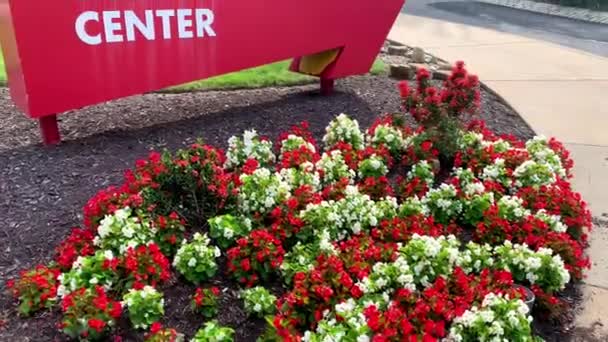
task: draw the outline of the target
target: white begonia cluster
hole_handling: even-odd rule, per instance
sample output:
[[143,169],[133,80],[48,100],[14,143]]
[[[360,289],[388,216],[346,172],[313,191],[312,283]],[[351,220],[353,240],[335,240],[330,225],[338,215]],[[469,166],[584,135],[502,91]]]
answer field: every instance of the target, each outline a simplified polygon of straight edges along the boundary
[[470,241],[466,246],[464,250],[460,251],[455,264],[461,268],[466,274],[475,273],[479,273],[486,268],[492,268],[494,264],[493,251],[492,247],[488,244],[480,245]]
[[519,299],[510,299],[502,295],[498,295],[493,293],[489,293],[484,298],[481,307],[475,306],[465,312],[460,316],[455,318],[450,329],[448,340],[457,342],[488,341],[515,341],[530,342],[537,341],[533,336],[531,326],[532,318],[529,314],[529,309],[527,305]]
[[93,288],[98,285],[103,287],[107,290],[111,289],[113,285],[117,283],[118,277],[115,271],[105,266],[106,261],[111,261],[115,258],[114,253],[110,250],[99,250],[94,255],[88,256],[79,256],[74,262],[71,269],[67,272],[59,275],[58,280],[60,284],[57,290],[57,296],[62,297],[82,287],[89,288]]
[[245,311],[250,315],[254,315],[259,317],[263,317],[266,315],[274,313],[276,309],[276,305],[277,297],[272,294],[265,288],[261,286],[258,286],[250,288],[241,291],[240,296],[243,299]]
[[211,245],[211,241],[206,234],[195,233],[192,239],[189,243],[184,240],[181,246],[178,250],[173,261],[173,266],[188,280],[194,283],[199,283],[208,279],[214,276],[218,269],[216,259],[222,254],[218,247]]
[[530,210],[526,209],[522,198],[515,196],[510,196],[506,195],[501,197],[497,204],[499,216],[504,219],[511,221],[517,221],[521,220],[527,216],[531,214]]
[[389,170],[384,159],[376,154],[372,154],[372,155],[365,159],[360,161],[358,165],[358,175],[361,180],[367,177],[378,177],[383,176],[387,174]]
[[233,244],[237,239],[248,234],[252,229],[251,219],[245,216],[234,216],[230,214],[224,214],[224,215],[213,217],[208,220],[209,226],[209,234],[218,244],[221,248],[227,248]]
[[333,240],[331,239],[331,235],[329,231],[329,229],[323,229],[319,235],[318,236],[318,247],[319,251],[328,254],[333,255],[337,255],[338,251],[333,244]]
[[375,146],[386,145],[390,151],[392,155],[397,155],[403,150],[405,145],[403,135],[401,130],[391,125],[385,124],[381,124],[375,127],[374,135],[366,134],[367,141],[370,145]]
[[552,173],[562,178],[566,178],[566,171],[563,166],[560,158],[558,154],[553,150],[549,146],[547,138],[543,136],[536,136],[526,142],[526,149],[531,156],[533,160],[539,163],[545,164],[549,169]]
[[559,233],[563,233],[567,231],[568,227],[562,221],[560,215],[554,215],[550,214],[544,209],[540,209],[534,216],[544,222],[554,231]]
[[323,201],[318,204],[308,204],[305,210],[300,212],[300,216],[305,222],[307,227],[317,234],[327,230],[329,231],[332,240],[341,240],[351,234],[357,234],[370,228],[377,226],[382,219],[387,218],[383,215],[394,215],[396,211],[391,209],[393,201],[389,199],[388,202],[384,201],[379,207],[368,195],[359,193],[357,188],[353,186],[347,186],[345,193],[345,197],[337,201]]
[[307,149],[314,153],[316,152],[315,146],[311,143],[307,141],[302,137],[294,134],[289,134],[286,138],[281,141],[281,147],[280,151],[282,155],[285,152],[297,150],[303,146]]
[[486,194],[485,187],[481,181],[475,177],[475,175],[471,169],[456,168],[453,172],[453,175],[458,178],[460,186],[464,195],[470,197],[470,196]]
[[513,171],[513,175],[515,179],[514,183],[515,187],[528,187],[526,186],[538,187],[555,183],[557,179],[554,172],[552,170],[546,163],[540,163],[534,160],[526,160]]
[[433,169],[432,165],[425,160],[422,160],[412,166],[411,170],[408,173],[406,177],[407,180],[411,180],[417,177],[424,181],[430,188],[434,182],[434,176]]
[[116,211],[112,214],[105,216],[101,221],[97,231],[98,235],[94,238],[94,245],[102,249],[111,250],[122,255],[130,247],[135,247],[139,245],[146,244],[152,240],[156,232],[151,226],[148,221],[137,216],[130,207],[126,207]]
[[232,328],[228,327],[220,326],[216,319],[205,323],[196,333],[190,341],[191,342],[233,342],[234,340],[233,336],[235,332]]
[[[367,195],[355,192],[356,187],[347,187],[347,195],[342,199],[336,202],[337,208],[337,212],[340,213],[341,219],[343,223],[342,230],[343,233],[347,233],[357,234],[364,230],[377,226],[382,218],[380,210],[376,206],[374,201]],[[339,234],[339,238],[342,239],[346,236]]]
[[295,189],[301,186],[305,185],[309,185],[314,191],[318,191],[321,187],[321,183],[319,175],[314,169],[314,165],[310,162],[305,162],[300,164],[298,168],[285,168],[280,170],[280,174],[282,179],[287,183],[288,183],[291,189]]
[[501,245],[495,247],[494,251],[496,264],[497,268],[502,268],[512,273],[515,280],[520,282],[527,281],[532,284],[536,284],[546,291],[551,292],[563,289],[570,280],[570,275],[564,264],[562,258],[558,255],[553,255],[553,250],[546,248],[540,248],[536,251],[531,250],[526,244],[513,244],[507,240]]
[[508,175],[504,158],[496,158],[493,164],[487,165],[482,171],[480,177],[484,180],[488,180],[496,182],[502,185],[506,188],[511,188],[513,181]]
[[357,283],[357,285],[362,292],[366,294],[377,294],[386,291],[392,292],[394,290],[398,288],[405,288],[415,292],[416,288],[414,274],[412,268],[408,262],[408,258],[406,256],[400,255],[395,261],[386,263],[382,262],[376,263],[372,268],[372,270],[368,276]]
[[430,209],[416,196],[406,198],[402,201],[398,208],[398,216],[402,217],[406,217],[419,214],[426,215],[430,215]]
[[[333,312],[328,312],[318,324],[315,331],[306,331],[303,336],[302,342],[340,342],[344,341],[361,342],[370,342],[370,335],[371,331],[367,324],[363,311],[365,307],[359,301],[349,298],[350,299],[336,305]],[[336,319],[336,315],[340,316],[340,320]]]
[[239,209],[245,214],[251,214],[256,213],[264,214],[268,212],[277,205],[281,203],[285,200],[290,197],[290,192],[291,188],[288,182],[283,179],[279,173],[272,172],[265,168],[260,168],[255,170],[252,174],[242,174],[240,177],[242,184],[239,189],[238,200]]
[[462,134],[461,139],[458,140],[459,144],[459,150],[465,151],[469,148],[479,148],[485,142],[483,134],[472,131],[467,131]]
[[382,198],[375,201],[375,206],[379,215],[378,218],[383,219],[392,219],[398,215],[399,205],[397,198],[390,196],[386,196]]
[[247,159],[255,159],[259,162],[261,166],[266,166],[274,162],[276,157],[272,151],[272,142],[260,139],[256,131],[252,129],[244,131],[242,138],[233,135],[228,141],[228,148],[226,152],[226,161],[224,166],[229,169],[236,168],[243,166]]
[[323,185],[328,185],[333,184],[343,178],[347,178],[352,183],[356,176],[356,172],[348,167],[340,150],[334,150],[330,152],[324,152],[315,166],[318,171],[322,174],[321,181]]
[[458,178],[459,184],[461,189],[460,198],[463,207],[462,218],[463,222],[473,225],[481,221],[486,210],[490,208],[494,203],[494,193],[486,190],[484,184],[476,177],[471,169],[466,169],[458,168],[454,170],[453,175]]
[[438,188],[430,189],[422,199],[422,203],[429,208],[431,214],[439,223],[448,223],[452,220],[458,217],[458,216],[462,211],[463,207],[461,202],[457,197],[457,189],[451,184],[442,183]]
[[130,320],[135,328],[140,329],[148,328],[151,324],[159,320],[164,314],[164,301],[163,294],[157,291],[154,287],[145,285],[142,290],[131,289],[123,297],[123,304],[127,307]]
[[454,266],[459,255],[460,242],[454,235],[434,237],[414,234],[411,240],[399,249],[399,253],[410,266],[414,278],[414,282],[425,287],[430,285],[438,276],[448,277],[453,271]]
[[341,141],[351,144],[354,149],[361,150],[364,148],[364,136],[359,127],[357,120],[353,120],[345,114],[340,114],[330,122],[326,129],[326,133],[323,138],[323,141],[327,149]]

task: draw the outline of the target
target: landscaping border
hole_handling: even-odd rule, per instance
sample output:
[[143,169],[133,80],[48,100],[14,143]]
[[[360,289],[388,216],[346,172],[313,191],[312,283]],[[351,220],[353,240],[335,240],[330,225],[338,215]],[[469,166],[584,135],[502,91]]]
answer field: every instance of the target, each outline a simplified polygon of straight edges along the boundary
[[538,2],[529,0],[476,0],[480,2],[518,9],[532,12],[545,14],[580,20],[590,22],[601,24],[608,24],[608,12],[591,10],[585,9]]

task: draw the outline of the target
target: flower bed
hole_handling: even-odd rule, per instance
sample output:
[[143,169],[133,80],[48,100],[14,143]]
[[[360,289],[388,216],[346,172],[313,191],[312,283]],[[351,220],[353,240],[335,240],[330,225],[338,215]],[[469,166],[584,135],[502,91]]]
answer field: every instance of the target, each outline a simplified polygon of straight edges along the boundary
[[[198,143],[175,153],[153,153],[126,173],[123,185],[98,192],[84,207],[84,228],[75,230],[57,249],[56,261],[25,272],[10,285],[24,315],[59,304],[65,315],[59,327],[69,336],[92,340],[108,338],[122,316],[149,341],[174,341],[182,337],[177,331],[163,325],[163,291],[172,275],[198,286],[187,303],[201,318],[194,341],[231,341],[236,327],[222,326],[215,318],[222,292],[209,282],[223,272],[245,289],[240,293],[250,319],[268,318],[267,330],[260,336],[262,341],[474,341],[496,337],[522,341],[536,341],[531,328],[532,314],[524,302],[526,294],[518,284],[530,287],[537,297],[533,313],[538,317],[562,308],[556,295],[569,283],[579,281],[590,264],[584,254],[591,217],[586,205],[570,186],[572,162],[563,146],[555,140],[538,137],[524,143],[508,137],[497,137],[476,120],[464,127],[459,117],[477,111],[477,81],[458,63],[442,90],[428,85],[428,73],[419,72],[416,90],[402,84],[400,88],[404,109],[421,124],[416,130],[403,125],[402,114],[380,116],[365,132],[346,115],[339,115],[328,125],[321,149],[303,123],[282,134],[275,144],[251,130],[229,140],[227,152]],[[279,283],[284,291],[272,293]]]

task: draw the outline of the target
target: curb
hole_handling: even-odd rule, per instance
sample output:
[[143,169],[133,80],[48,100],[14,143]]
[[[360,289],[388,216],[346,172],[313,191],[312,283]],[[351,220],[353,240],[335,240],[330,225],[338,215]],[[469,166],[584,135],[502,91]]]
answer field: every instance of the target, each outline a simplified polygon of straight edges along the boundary
[[608,12],[600,11],[593,11],[587,9],[563,6],[527,0],[476,0],[476,1],[500,6],[518,9],[538,13],[562,17],[600,24],[608,24]]

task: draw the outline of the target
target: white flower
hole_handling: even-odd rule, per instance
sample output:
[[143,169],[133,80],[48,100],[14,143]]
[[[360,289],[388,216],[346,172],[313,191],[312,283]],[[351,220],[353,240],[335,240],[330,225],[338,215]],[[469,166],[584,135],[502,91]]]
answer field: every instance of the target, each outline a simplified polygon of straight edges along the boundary
[[369,342],[370,340],[370,338],[366,335],[361,335],[357,337],[357,341],[355,342]]
[[114,256],[112,251],[110,250],[106,250],[105,252],[104,250],[104,255],[105,259],[110,260],[114,259]]

